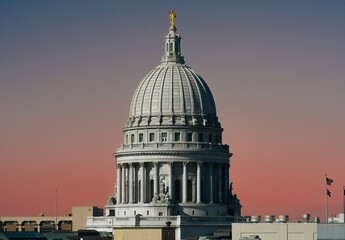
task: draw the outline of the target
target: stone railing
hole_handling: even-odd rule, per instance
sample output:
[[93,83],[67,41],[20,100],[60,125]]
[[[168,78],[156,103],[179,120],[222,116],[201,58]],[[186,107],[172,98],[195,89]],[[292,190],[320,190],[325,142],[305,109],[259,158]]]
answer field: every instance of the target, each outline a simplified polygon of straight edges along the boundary
[[181,142],[175,142],[171,143],[168,142],[164,143],[147,143],[127,144],[119,145],[117,148],[117,153],[121,153],[131,151],[151,151],[158,150],[163,151],[161,150],[172,151],[209,151],[220,152],[225,153],[229,153],[229,146],[227,145],[207,143],[203,143]]

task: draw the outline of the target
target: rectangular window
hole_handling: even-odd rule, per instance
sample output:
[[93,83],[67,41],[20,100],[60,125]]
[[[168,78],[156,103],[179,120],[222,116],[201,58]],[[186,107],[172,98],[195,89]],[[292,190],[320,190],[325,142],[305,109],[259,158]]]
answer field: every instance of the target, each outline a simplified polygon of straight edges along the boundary
[[192,133],[187,133],[187,141],[192,141]]
[[168,138],[167,140],[167,132],[162,132],[161,135],[161,142],[167,142]]
[[198,142],[204,142],[203,135],[203,133],[199,133],[198,137],[199,135]]
[[128,144],[128,135],[126,135],[125,143]]
[[134,143],[134,134],[131,134],[131,143]]
[[213,142],[212,141],[212,134],[209,134],[209,143]]
[[175,136],[174,141],[180,141],[180,133],[175,133]]
[[150,133],[149,136],[149,141],[152,142],[155,140],[155,134],[154,133]]
[[139,142],[143,142],[143,133],[140,133],[139,136]]

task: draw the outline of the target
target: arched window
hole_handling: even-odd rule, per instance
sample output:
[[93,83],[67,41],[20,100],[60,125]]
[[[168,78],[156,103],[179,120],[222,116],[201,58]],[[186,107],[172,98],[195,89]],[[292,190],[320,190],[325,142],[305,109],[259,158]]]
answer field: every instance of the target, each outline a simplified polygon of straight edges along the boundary
[[192,180],[188,180],[187,185],[187,201],[190,202],[192,201]]
[[175,198],[174,198],[176,202],[180,202],[181,201],[180,196],[180,182],[177,178],[175,181],[175,190],[174,188],[175,192],[174,190],[175,196]]

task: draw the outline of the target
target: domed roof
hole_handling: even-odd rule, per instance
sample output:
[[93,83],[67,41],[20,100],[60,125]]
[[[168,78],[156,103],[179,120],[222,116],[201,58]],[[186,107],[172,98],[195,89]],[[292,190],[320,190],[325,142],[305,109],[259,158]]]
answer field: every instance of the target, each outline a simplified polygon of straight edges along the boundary
[[[136,89],[131,102],[129,120],[126,127],[152,125],[161,125],[165,122],[172,124],[176,124],[176,120],[183,125],[205,125],[217,126],[219,125],[216,114],[216,106],[211,91],[203,79],[193,70],[184,64],[184,59],[180,51],[180,35],[176,33],[176,28],[170,28],[170,32],[165,37],[165,54],[162,58],[162,63],[156,67],[141,81]],[[151,119],[156,117],[159,118],[154,121]]]
[[136,90],[132,99],[130,110],[130,117],[141,116],[176,115],[209,115],[216,116],[216,108],[212,94],[204,80],[194,71],[188,66],[175,64],[177,65],[160,65],[155,68],[141,81]]

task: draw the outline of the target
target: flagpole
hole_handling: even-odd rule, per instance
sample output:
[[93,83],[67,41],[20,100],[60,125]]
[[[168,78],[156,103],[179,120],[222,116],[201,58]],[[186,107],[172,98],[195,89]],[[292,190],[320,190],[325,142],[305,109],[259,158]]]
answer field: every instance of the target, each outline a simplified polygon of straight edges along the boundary
[[55,214],[56,221],[55,230],[58,230],[57,213],[58,209],[57,211],[58,206],[57,199],[58,189],[56,189],[56,207],[55,211],[56,209]]
[[326,179],[326,185],[325,183],[326,189],[326,223],[328,223],[328,200],[327,189],[328,191],[327,186],[327,174],[325,174],[326,178],[325,181]]
[[344,211],[344,223],[345,221],[345,187],[343,184],[343,197]]

